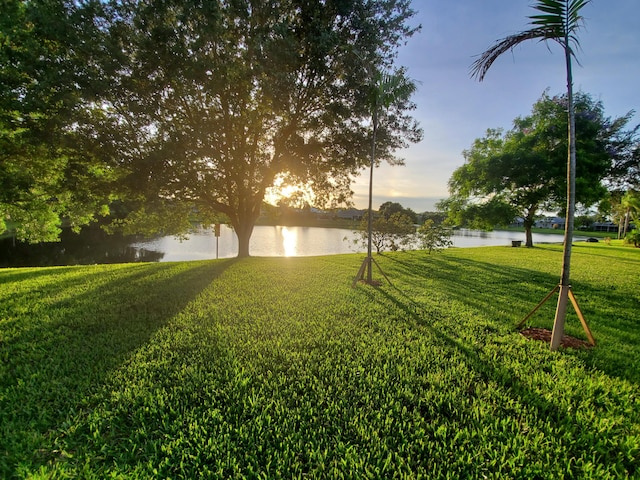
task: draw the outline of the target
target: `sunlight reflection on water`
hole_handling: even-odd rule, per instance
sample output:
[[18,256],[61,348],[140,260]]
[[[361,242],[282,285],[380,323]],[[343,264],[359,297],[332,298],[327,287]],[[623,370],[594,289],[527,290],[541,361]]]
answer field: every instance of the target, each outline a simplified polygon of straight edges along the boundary
[[284,256],[288,257],[292,256],[296,256],[297,250],[297,232],[286,227],[283,227],[281,233],[283,238],[282,242],[284,250]]

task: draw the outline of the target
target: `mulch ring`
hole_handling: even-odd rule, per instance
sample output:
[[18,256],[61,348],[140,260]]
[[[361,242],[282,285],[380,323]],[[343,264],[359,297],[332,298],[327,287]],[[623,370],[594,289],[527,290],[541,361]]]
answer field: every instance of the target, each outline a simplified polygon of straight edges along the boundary
[[[543,341],[550,344],[552,334],[551,330],[540,328],[531,327],[520,331],[522,335],[529,339]],[[575,338],[575,337],[564,335],[561,341],[561,347],[566,348],[574,348],[578,349],[583,348],[592,348],[593,346],[589,342]]]

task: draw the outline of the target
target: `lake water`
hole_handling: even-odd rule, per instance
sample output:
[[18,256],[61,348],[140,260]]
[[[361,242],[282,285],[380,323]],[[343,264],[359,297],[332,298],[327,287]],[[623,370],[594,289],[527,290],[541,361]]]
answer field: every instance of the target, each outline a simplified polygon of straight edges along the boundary
[[[355,237],[353,231],[347,229],[311,227],[261,226],[255,226],[250,243],[250,255],[255,256],[277,256],[281,257],[300,256],[313,256],[333,254],[361,252],[363,249],[355,247],[352,241]],[[211,230],[203,229],[189,235],[189,239],[181,241],[172,236],[164,237],[152,241],[136,243],[132,246],[149,251],[155,251],[164,253],[161,261],[177,261],[236,257],[238,249],[238,241],[234,231],[225,225],[221,225],[220,237],[216,238]]]
[[[202,229],[191,234],[188,240],[181,241],[172,236],[159,238],[151,241],[133,241],[123,237],[107,235],[98,228],[90,229],[79,236],[64,230],[60,242],[31,245],[15,243],[10,239],[0,240],[0,267],[71,265],[103,263],[123,263],[149,261],[177,261],[228,258],[237,256],[238,243],[234,231],[223,225],[221,229],[221,235],[217,240],[211,230]],[[310,256],[366,252],[366,248],[352,243],[356,235],[350,229],[310,227],[256,226],[251,239],[250,252],[252,256]],[[501,231],[485,232],[469,230],[457,230],[452,238],[455,247],[466,247],[510,245],[513,240],[525,241],[525,233]],[[561,243],[563,239],[561,235],[533,233],[534,243]],[[587,237],[575,237],[577,242]]]
[[[366,247],[354,245],[355,233],[351,230],[335,228],[268,226],[256,226],[250,241],[250,255],[255,256],[277,256],[281,257],[300,256],[311,256],[362,252],[366,252]],[[134,247],[147,251],[163,253],[160,261],[179,261],[235,257],[237,255],[238,241],[232,229],[223,224],[220,236],[217,240],[212,231],[203,229],[190,235],[188,240],[179,240],[173,237],[164,237],[152,241],[135,243]],[[510,246],[513,240],[526,241],[524,232],[493,231],[488,232],[464,230],[457,230],[452,238],[454,247],[501,246]],[[533,243],[562,243],[563,235],[533,233]],[[576,241],[582,240],[579,236]]]

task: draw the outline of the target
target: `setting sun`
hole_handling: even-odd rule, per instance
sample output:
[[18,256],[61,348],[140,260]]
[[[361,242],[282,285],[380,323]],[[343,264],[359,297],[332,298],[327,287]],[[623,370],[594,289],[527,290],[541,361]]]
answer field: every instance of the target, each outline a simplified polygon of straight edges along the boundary
[[295,185],[288,182],[285,175],[280,175],[274,182],[273,186],[266,190],[264,201],[275,206],[281,201],[285,200],[292,205],[306,203],[312,204],[313,200],[313,194],[309,189],[299,185]]

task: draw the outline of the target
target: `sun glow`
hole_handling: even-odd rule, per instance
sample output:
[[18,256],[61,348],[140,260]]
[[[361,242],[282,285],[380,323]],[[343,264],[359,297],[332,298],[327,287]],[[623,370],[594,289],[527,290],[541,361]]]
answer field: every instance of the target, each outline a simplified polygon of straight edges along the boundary
[[302,185],[293,184],[288,182],[285,175],[281,175],[275,179],[273,186],[266,190],[264,201],[269,204],[276,206],[281,202],[284,201],[295,207],[300,206],[304,202],[311,204],[313,203],[313,195],[310,189],[306,188]]

